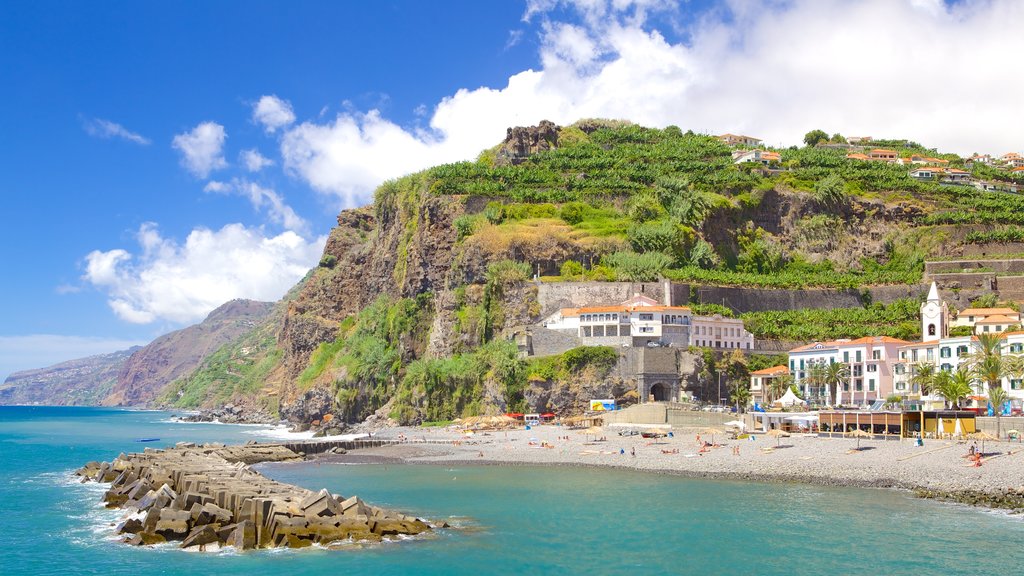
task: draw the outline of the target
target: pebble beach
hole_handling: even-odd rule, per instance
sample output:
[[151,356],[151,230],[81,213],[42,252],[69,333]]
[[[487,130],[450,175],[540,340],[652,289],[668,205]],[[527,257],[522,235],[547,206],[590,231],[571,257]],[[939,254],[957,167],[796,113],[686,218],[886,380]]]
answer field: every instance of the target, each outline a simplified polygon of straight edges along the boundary
[[951,492],[968,490],[985,494],[1024,490],[1024,444],[1013,442],[986,442],[980,467],[966,457],[972,442],[927,439],[921,447],[909,439],[861,440],[850,438],[825,438],[810,434],[776,438],[757,433],[746,439],[728,439],[726,434],[700,434],[701,441],[714,444],[702,451],[697,438],[700,430],[676,430],[671,437],[649,439],[638,436],[619,436],[616,428],[606,428],[598,434],[543,424],[529,429],[481,431],[468,435],[454,428],[387,428],[374,433],[374,439],[403,441],[399,444],[354,451],[348,454],[326,456],[332,460],[347,462],[382,462],[432,464],[529,465],[613,467],[692,477],[910,489]]

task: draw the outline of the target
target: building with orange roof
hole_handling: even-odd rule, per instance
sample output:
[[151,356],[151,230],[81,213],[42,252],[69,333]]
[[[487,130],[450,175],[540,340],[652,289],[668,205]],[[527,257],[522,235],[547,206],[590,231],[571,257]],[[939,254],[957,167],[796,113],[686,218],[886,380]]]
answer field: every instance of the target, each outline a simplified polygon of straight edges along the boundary
[[846,159],[851,159],[865,161],[871,160],[869,156],[862,153],[850,153],[846,155]]
[[784,365],[780,365],[755,371],[750,373],[750,388],[752,401],[757,403],[768,404],[773,400],[771,392],[772,383],[778,379],[786,376],[790,373],[788,367]]
[[869,159],[875,161],[881,161],[894,163],[899,162],[899,158],[898,154],[895,150],[883,149],[873,149],[868,154]]
[[762,146],[762,140],[760,139],[748,136],[727,133],[717,136],[721,141],[730,146],[744,146],[753,148]]
[[952,321],[951,326],[956,327],[971,327],[976,334],[987,332],[1003,332],[1021,323],[1021,312],[1008,307],[996,307],[994,308],[968,308],[958,313],[956,318]]
[[671,346],[678,347],[701,346],[722,349],[753,349],[753,335],[745,330],[742,319],[725,318],[720,315],[706,316],[695,316],[689,307],[664,305],[653,299],[640,295],[635,295],[630,299],[618,304],[609,306],[593,306],[561,309],[543,322],[545,328],[578,337],[583,345],[605,345],[631,347],[648,346]]

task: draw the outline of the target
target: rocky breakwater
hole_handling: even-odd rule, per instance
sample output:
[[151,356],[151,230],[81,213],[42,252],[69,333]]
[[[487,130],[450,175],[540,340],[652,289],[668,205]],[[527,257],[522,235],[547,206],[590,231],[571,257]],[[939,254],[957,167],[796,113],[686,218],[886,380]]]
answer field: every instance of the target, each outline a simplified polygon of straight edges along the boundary
[[298,460],[302,456],[282,445],[255,445],[236,446],[179,444],[176,448],[161,450],[147,448],[143,453],[122,454],[110,462],[90,462],[76,473],[85,480],[111,484],[103,498],[109,508],[123,508],[127,513],[115,529],[130,544],[141,546],[179,540],[182,548],[198,550],[216,549],[227,544],[242,550],[276,547],[305,547],[314,544],[328,545],[343,542],[371,542],[429,531],[433,527],[423,520],[369,505],[355,496],[346,498],[323,490],[316,492],[272,480],[248,468],[253,463]]

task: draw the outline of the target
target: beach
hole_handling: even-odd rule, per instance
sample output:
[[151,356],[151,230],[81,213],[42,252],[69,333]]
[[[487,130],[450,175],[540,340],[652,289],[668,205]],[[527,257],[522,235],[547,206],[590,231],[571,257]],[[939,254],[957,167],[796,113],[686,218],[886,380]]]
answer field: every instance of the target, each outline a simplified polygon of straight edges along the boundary
[[[397,444],[353,451],[348,454],[322,456],[331,461],[358,463],[378,462],[420,464],[534,465],[611,467],[692,477],[781,482],[800,482],[824,485],[912,489],[949,492],[970,491],[995,494],[1024,489],[1024,444],[1007,442],[987,442],[984,446],[985,457],[977,468],[966,456],[972,443],[947,440],[927,440],[919,447],[911,439],[860,440],[860,451],[855,438],[829,438],[800,434],[778,438],[754,433],[749,439],[729,440],[726,434],[703,434],[700,429],[673,431],[673,436],[655,439],[619,435],[613,426],[595,434],[548,424],[524,429],[481,431],[468,435],[454,428],[387,428],[374,433],[373,439],[403,441]],[[702,452],[697,435],[702,441],[715,444]]]

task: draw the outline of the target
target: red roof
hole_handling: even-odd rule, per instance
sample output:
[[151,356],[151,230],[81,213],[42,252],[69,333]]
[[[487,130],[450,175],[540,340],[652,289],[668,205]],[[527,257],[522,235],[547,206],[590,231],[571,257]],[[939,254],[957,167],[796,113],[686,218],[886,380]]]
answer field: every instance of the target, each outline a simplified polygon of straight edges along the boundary
[[785,374],[789,373],[788,367],[784,365],[777,366],[771,367],[755,371],[750,373],[751,376],[771,376]]

